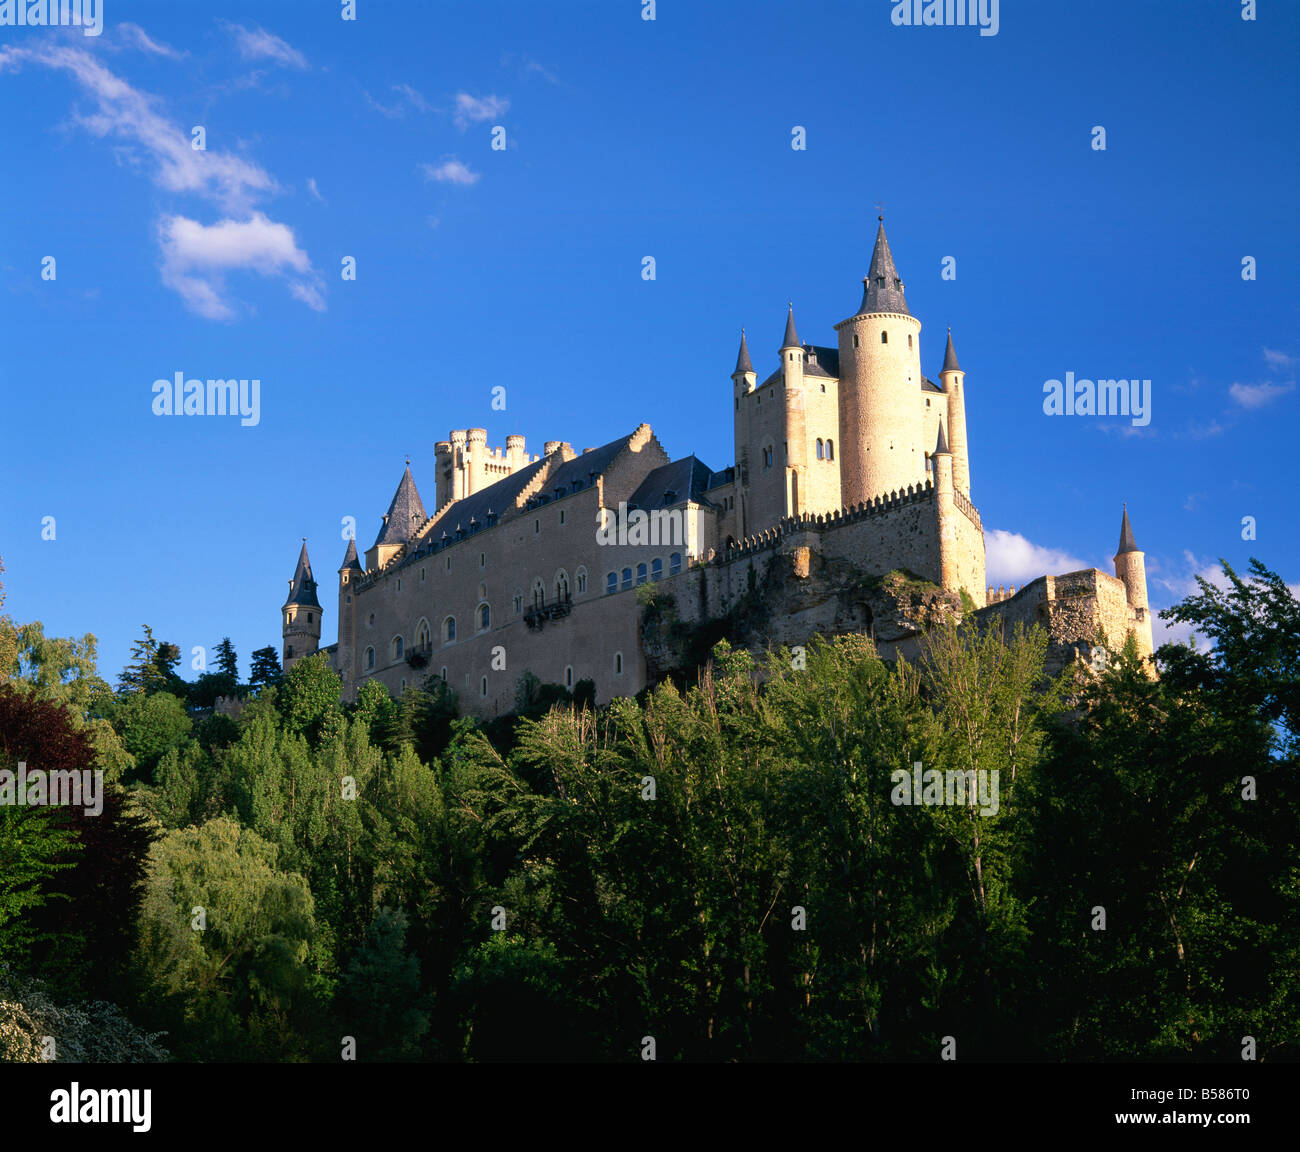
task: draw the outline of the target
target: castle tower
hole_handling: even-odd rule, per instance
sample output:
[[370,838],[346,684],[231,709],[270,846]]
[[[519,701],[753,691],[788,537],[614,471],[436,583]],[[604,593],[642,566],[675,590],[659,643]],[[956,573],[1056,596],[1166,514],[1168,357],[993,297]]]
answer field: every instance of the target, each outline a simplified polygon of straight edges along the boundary
[[[1128,604],[1135,611],[1136,621],[1134,627],[1139,646],[1146,655],[1153,651],[1153,633],[1151,616],[1148,603],[1144,553],[1137,548],[1125,504],[1123,510],[1119,548],[1114,558],[1115,574],[1125,585]],[[1116,643],[1120,638],[1110,637],[1111,644]]]
[[921,325],[909,312],[902,282],[897,273],[881,218],[861,304],[856,314],[838,324],[840,376],[840,417],[839,421],[841,496],[844,505],[870,500],[925,481],[925,450],[922,435],[923,411],[918,395],[921,384],[919,337]]
[[[408,459],[406,467],[375,542],[366,553],[366,567],[369,572],[382,567],[412,538],[414,533],[428,518],[411,473]],[[452,432],[453,440],[457,433]]]
[[947,396],[949,440],[953,457],[953,475],[955,490],[970,500],[970,474],[964,400],[964,372],[960,369],[949,327],[945,356],[939,379]]
[[804,351],[796,330],[791,303],[781,350],[784,391],[784,426],[780,439],[780,448],[777,460],[784,470],[781,514],[796,516],[807,510],[807,450]]
[[961,586],[961,575],[957,559],[958,512],[954,500],[954,458],[946,439],[942,419],[940,421],[936,446],[930,455],[936,499],[936,512],[938,525],[940,569],[939,582],[944,589],[954,590]]
[[356,611],[353,592],[353,584],[363,573],[359,561],[354,538],[350,538],[341,567],[338,571],[339,579],[338,671],[342,679],[345,697],[351,699],[357,673],[356,656]]
[[757,380],[747,344],[745,331],[743,327],[735,368],[732,373],[734,400],[734,420],[733,429],[737,483],[736,516],[734,520],[735,534],[739,539],[747,533],[748,477],[755,460],[751,458],[751,414],[752,400],[747,400],[757,387]]
[[454,459],[451,441],[440,441],[435,444],[436,469],[435,476],[435,509],[440,509],[453,499],[454,471]]
[[304,537],[294,577],[289,581],[290,589],[288,597],[282,608],[283,666],[286,673],[299,660],[318,651],[321,632],[321,608],[317,595],[317,586],[313,577],[305,539]]

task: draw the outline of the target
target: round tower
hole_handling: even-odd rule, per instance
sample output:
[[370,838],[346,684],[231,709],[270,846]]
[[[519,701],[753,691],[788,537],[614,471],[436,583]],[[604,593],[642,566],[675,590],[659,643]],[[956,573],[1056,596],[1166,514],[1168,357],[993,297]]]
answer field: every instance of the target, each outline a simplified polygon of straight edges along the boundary
[[908,311],[903,283],[897,274],[881,218],[861,304],[856,314],[836,326],[839,340],[840,376],[840,447],[841,498],[845,505],[860,503],[925,481],[925,457],[919,340],[921,325]]
[[435,507],[439,509],[452,499],[454,462],[451,442],[443,440],[435,443]]
[[940,380],[947,398],[948,430],[948,441],[953,455],[953,475],[955,490],[970,500],[970,474],[964,400],[964,372],[960,369],[949,327],[944,361],[940,376]]
[[313,576],[304,537],[294,577],[290,581],[289,595],[282,609],[283,666],[286,673],[299,660],[319,650],[322,611],[317,595],[317,586]]
[[338,670],[342,678],[344,691],[347,698],[353,698],[357,669],[356,646],[356,609],[353,586],[363,574],[360,564],[354,538],[350,536],[342,565],[339,570],[338,609]]
[[[1128,605],[1134,610],[1136,618],[1134,630],[1137,635],[1139,647],[1145,656],[1153,653],[1153,630],[1147,595],[1147,584],[1145,570],[1145,554],[1137,548],[1125,504],[1123,511],[1119,547],[1114,559],[1115,575],[1125,586]],[[1122,637],[1109,637],[1112,644],[1120,642]]]

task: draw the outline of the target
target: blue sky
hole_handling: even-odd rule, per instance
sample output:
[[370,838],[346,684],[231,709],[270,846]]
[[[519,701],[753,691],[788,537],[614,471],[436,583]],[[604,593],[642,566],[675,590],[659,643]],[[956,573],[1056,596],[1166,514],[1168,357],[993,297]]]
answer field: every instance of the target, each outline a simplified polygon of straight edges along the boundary
[[[730,374],[743,324],[761,376],[775,368],[788,299],[805,342],[834,344],[833,325],[857,309],[880,204],[921,337],[923,369],[936,376],[949,324],[967,377],[973,496],[985,522],[994,583],[1092,564],[1109,570],[1126,499],[1158,608],[1188,591],[1194,574],[1255,556],[1300,582],[1300,552],[1290,477],[1298,408],[1297,76],[1300,6],[1264,2],[1251,22],[1236,1],[1001,3],[998,29],[893,26],[890,2],[660,2],[650,22],[640,1],[420,4],[360,0],[354,23],[328,0],[192,5],[104,0],[104,32],[1,26],[0,393],[7,452],[0,484],[0,542],[10,614],[61,635],[95,633],[104,675],[114,679],[143,623],[186,650],[232,636],[245,674],[252,649],[280,642],[278,610],[305,535],[327,609],[324,642],[334,640],[334,575],[344,551],[341,518],[355,516],[359,547],[370,545],[407,457],[432,505],[434,444],[453,427],[485,426],[495,446],[509,433],[597,446],[648,421],[672,456],[694,452],[716,470],[732,464]],[[260,379],[260,421],[154,416],[152,384],[175,375]],[[1152,421],[1043,414],[1043,383],[1065,375],[1151,379]],[[490,408],[494,386],[507,387],[506,412]],[[1256,518],[1258,540],[1241,539],[1245,516]],[[206,130],[206,151],[189,146],[195,125]],[[1257,280],[1242,280],[1244,257],[1257,259]]]

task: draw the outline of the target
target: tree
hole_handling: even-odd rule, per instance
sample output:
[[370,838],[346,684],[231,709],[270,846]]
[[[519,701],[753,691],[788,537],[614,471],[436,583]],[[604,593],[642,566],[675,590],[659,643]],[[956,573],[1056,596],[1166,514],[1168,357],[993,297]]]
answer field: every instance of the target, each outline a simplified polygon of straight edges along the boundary
[[[5,594],[3,581],[0,579],[0,685],[17,674],[18,652],[18,631],[9,616],[3,613]],[[4,571],[3,559],[0,557],[0,577]]]
[[280,706],[288,728],[292,731],[304,734],[312,745],[318,743],[326,732],[335,730],[342,717],[340,706],[342,682],[330,666],[326,653],[316,653],[297,662],[287,676],[279,696]]
[[159,643],[153,637],[151,626],[143,625],[144,636],[133,645],[130,661],[119,676],[118,691],[124,693],[130,692],[145,693],[159,690],[166,685],[165,677],[158,664]]
[[417,1059],[420,1055],[419,1042],[429,1027],[429,1015],[420,1007],[419,960],[404,949],[408,922],[403,911],[382,907],[376,911],[364,939],[351,958],[341,982],[338,1004],[342,1030],[357,1037],[360,1059],[385,1062]]
[[276,686],[282,683],[283,677],[277,649],[273,646],[267,646],[253,651],[249,683],[253,685],[265,685]]
[[193,725],[182,702],[166,691],[151,694],[133,693],[120,697],[113,711],[114,724],[126,749],[135,758],[137,778],[151,780],[156,764],[168,749],[181,746],[188,740]]
[[236,652],[230,637],[223,637],[216,649],[216,661],[218,671],[230,677],[236,685],[239,681],[239,672]]

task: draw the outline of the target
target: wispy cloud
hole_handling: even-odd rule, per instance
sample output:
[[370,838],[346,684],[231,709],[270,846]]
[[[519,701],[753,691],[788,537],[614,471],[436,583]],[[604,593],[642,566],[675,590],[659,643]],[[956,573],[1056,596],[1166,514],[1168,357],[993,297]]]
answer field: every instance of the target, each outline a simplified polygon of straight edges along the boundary
[[461,130],[465,130],[472,124],[500,118],[510,107],[509,100],[492,95],[479,98],[460,91],[455,97],[455,123]]
[[502,68],[516,68],[521,76],[537,76],[551,84],[559,86],[563,83],[556,74],[545,67],[534,58],[525,53],[502,52],[500,63]]
[[385,104],[371,96],[368,91],[363,90],[363,94],[369,106],[387,118],[394,119],[403,118],[409,111],[428,113],[434,111],[433,107],[418,90],[405,83],[398,83],[390,86],[390,90],[398,95],[391,104]]
[[320,202],[325,203],[325,199],[320,192],[314,177],[307,179],[307,187],[312,196]]
[[188,52],[182,52],[169,45],[153,39],[138,25],[127,22],[116,26],[117,34],[125,45],[146,53],[171,59],[178,60],[188,56]]
[[1058,575],[1087,568],[1091,566],[1067,551],[1036,545],[1021,534],[999,529],[985,531],[987,581],[991,584],[1002,585],[1010,584],[1018,586],[1044,575]]
[[232,319],[236,312],[225,290],[224,277],[229,271],[240,270],[285,278],[291,295],[318,311],[325,309],[320,280],[313,270],[307,254],[298,246],[292,229],[255,211],[248,220],[227,219],[209,226],[180,215],[166,216],[159,222],[159,241],[163,256],[162,271],[164,282],[179,293],[193,311],[212,319]]
[[1235,381],[1229,388],[1229,395],[1239,405],[1250,410],[1256,410],[1265,407],[1295,389],[1294,381],[1284,383],[1264,382],[1245,384]]
[[249,28],[236,24],[224,25],[234,38],[236,47],[244,60],[267,60],[279,65],[302,70],[308,68],[308,61],[304,55],[281,38],[257,26]]
[[473,171],[465,164],[453,156],[445,158],[436,165],[424,163],[419,166],[426,179],[431,182],[448,183],[461,186],[471,186],[479,181],[481,174]]
[[1300,362],[1300,357],[1293,356],[1282,352],[1265,347],[1262,352],[1266,363],[1273,367],[1285,368],[1294,366]]

